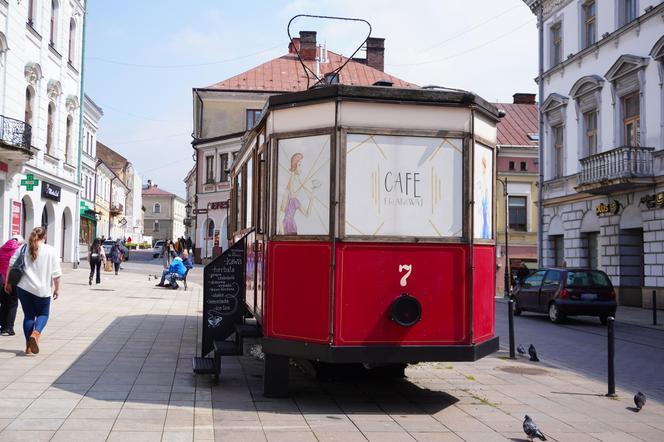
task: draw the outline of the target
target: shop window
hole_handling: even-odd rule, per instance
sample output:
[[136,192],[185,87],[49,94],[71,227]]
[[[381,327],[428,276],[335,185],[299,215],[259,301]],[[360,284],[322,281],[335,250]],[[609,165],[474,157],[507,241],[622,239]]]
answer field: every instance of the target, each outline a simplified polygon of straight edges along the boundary
[[509,222],[509,229],[516,231],[527,231],[527,197],[523,196],[509,196],[508,210]]

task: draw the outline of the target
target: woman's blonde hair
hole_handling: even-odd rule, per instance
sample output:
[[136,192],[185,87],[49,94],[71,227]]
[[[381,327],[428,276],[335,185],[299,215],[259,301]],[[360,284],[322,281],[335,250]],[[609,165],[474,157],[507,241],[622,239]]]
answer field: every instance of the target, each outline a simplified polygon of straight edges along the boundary
[[33,261],[37,260],[38,252],[38,241],[44,240],[46,236],[47,232],[45,228],[40,226],[41,227],[35,227],[30,234],[28,244],[29,242],[29,254]]

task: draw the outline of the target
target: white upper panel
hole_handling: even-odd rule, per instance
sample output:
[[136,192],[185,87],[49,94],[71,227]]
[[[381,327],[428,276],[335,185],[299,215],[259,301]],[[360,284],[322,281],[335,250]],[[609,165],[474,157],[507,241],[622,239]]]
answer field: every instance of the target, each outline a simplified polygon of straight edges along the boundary
[[393,129],[469,131],[470,110],[465,108],[419,105],[353,102],[342,102],[340,112],[340,124],[349,127],[369,127]]

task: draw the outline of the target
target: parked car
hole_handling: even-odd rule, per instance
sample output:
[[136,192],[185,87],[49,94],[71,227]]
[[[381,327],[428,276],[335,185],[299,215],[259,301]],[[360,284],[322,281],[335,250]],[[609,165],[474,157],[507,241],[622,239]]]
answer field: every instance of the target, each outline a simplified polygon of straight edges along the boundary
[[159,240],[154,244],[153,251],[153,258],[156,258],[160,256],[162,252],[165,242],[164,240]]
[[[102,246],[105,254],[109,259],[112,247],[117,241],[108,239],[102,243]],[[129,252],[127,248],[127,252],[124,255],[124,260],[127,261],[129,260]]]
[[602,324],[606,324],[608,316],[615,316],[617,304],[615,291],[609,278],[603,271],[583,268],[551,268],[540,270],[527,277],[513,292],[515,303],[514,314],[518,316],[524,311],[547,313],[551,322],[558,323],[564,320],[566,316],[586,315],[599,317]]

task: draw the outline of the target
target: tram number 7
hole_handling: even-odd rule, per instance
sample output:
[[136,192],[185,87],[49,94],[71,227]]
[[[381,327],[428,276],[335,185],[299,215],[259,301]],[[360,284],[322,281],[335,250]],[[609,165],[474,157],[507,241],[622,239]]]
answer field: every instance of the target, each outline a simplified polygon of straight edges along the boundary
[[407,284],[407,280],[410,275],[411,275],[412,271],[412,265],[408,264],[403,264],[405,265],[399,265],[399,273],[406,271],[406,272],[402,277],[400,281],[400,285],[404,288]]

